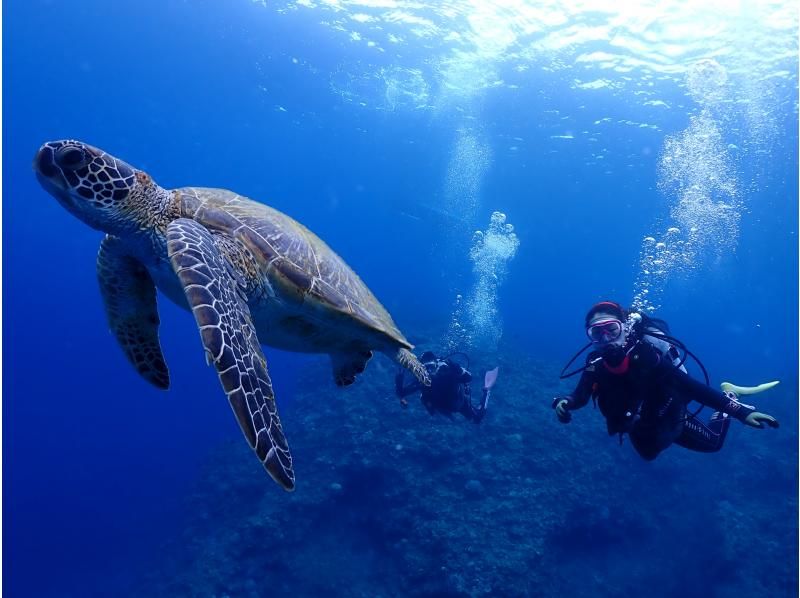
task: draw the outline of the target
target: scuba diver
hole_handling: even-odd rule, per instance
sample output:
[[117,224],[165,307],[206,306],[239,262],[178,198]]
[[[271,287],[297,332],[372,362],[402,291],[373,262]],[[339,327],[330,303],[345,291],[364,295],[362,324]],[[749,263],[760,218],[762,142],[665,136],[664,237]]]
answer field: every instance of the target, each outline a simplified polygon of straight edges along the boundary
[[[739,401],[738,395],[759,393],[777,384],[775,381],[751,388],[722,383],[722,393],[708,386],[708,375],[702,365],[681,342],[669,335],[669,328],[665,322],[634,311],[629,312],[610,300],[594,304],[585,317],[586,332],[591,342],[572,358],[562,371],[561,379],[583,372],[573,394],[554,398],[552,405],[560,422],[567,423],[571,420],[571,411],[584,407],[591,397],[605,418],[609,435],[619,434],[620,443],[627,432],[637,453],[646,460],[653,460],[673,442],[690,450],[709,453],[719,451],[723,445],[732,417],[754,428],[779,427],[775,418]],[[706,384],[692,379],[683,364],[689,354],[696,360],[706,377]],[[584,367],[564,375],[564,372],[581,353],[592,346]],[[705,405],[715,410],[708,423],[701,422],[697,416]],[[700,404],[700,408],[692,414],[687,407],[692,400]]]
[[414,378],[408,385],[404,384],[405,371],[399,371],[395,378],[395,389],[403,407],[407,406],[406,396],[421,391],[421,401],[431,416],[437,412],[452,417],[452,413],[460,413],[467,419],[479,425],[485,415],[491,390],[497,379],[498,367],[486,372],[481,402],[478,408],[474,406],[471,399],[471,387],[472,375],[467,369],[451,358],[458,354],[466,356],[462,353],[454,353],[444,358],[439,358],[432,351],[427,351],[419,358],[428,372],[431,382],[430,386],[424,386]]

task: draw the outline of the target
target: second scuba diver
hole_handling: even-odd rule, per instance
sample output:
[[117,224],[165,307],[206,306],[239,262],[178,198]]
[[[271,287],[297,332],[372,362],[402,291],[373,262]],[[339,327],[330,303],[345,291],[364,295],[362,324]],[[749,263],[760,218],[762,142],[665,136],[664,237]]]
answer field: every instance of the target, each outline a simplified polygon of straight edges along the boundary
[[404,385],[404,371],[399,371],[395,379],[395,390],[403,405],[408,405],[404,397],[421,391],[421,400],[429,414],[440,413],[451,417],[453,413],[460,413],[467,419],[477,424],[481,422],[486,413],[490,392],[497,378],[498,367],[485,373],[481,402],[477,407],[473,405],[471,398],[471,387],[472,375],[467,369],[451,359],[455,354],[442,358],[437,357],[433,352],[427,351],[419,358],[428,371],[431,382],[430,386],[423,386],[416,380],[412,380],[408,385]]
[[[777,419],[739,401],[737,394],[751,394],[774,386],[777,382],[754,388],[743,388],[724,383],[722,393],[690,377],[686,371],[676,345],[689,354],[679,341],[670,336],[665,322],[634,312],[628,312],[617,303],[604,301],[592,306],[585,318],[586,332],[590,339],[593,350],[587,357],[585,367],[565,375],[562,370],[562,379],[582,371],[576,388],[570,395],[555,398],[552,405],[560,422],[569,423],[572,411],[585,406],[592,397],[606,420],[609,435],[619,434],[620,443],[627,432],[637,453],[646,460],[654,459],[673,442],[688,449],[701,452],[716,452],[722,447],[732,417],[754,428],[778,427]],[[707,424],[700,421],[687,407],[692,400],[716,410]]]

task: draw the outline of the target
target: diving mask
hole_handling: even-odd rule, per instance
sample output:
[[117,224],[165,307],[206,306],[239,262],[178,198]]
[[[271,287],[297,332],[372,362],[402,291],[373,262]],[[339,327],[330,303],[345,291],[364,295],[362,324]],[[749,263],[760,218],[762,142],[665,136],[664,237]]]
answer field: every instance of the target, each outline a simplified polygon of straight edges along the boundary
[[587,336],[595,343],[609,343],[619,339],[623,331],[623,323],[617,319],[606,319],[592,323],[587,329]]

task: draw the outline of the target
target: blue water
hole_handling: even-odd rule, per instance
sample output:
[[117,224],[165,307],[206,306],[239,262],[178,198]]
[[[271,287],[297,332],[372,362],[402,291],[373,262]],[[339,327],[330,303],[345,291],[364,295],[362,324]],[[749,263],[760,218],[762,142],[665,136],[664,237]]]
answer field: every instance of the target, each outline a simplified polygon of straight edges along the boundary
[[[218,446],[241,437],[212,370],[206,367],[192,318],[161,297],[161,338],[173,381],[169,393],[158,392],[137,376],[108,332],[93,265],[101,235],[75,219],[38,185],[30,166],[34,153],[46,140],[73,138],[95,145],[146,171],[166,189],[188,185],[228,188],[284,211],[317,233],[358,272],[411,340],[445,334],[457,293],[467,296],[475,279],[469,255],[474,230],[486,230],[492,211],[504,212],[520,243],[494,296],[503,332],[499,345],[475,350],[538,359],[560,366],[584,341],[581,318],[590,304],[607,297],[629,304],[643,272],[640,262],[644,236],[661,237],[669,226],[708,232],[699,246],[650,287],[656,311],[702,360],[715,383],[727,378],[744,385],[780,378],[782,385],[757,404],[783,422],[778,431],[733,430],[759,447],[759,463],[772,459],[786,464],[787,477],[770,490],[773,501],[795,505],[794,514],[766,539],[783,550],[787,578],[797,580],[797,488],[798,136],[796,3],[743,3],[722,12],[660,2],[628,8],[508,3],[430,3],[193,1],[64,2],[7,2],[4,10],[3,445],[3,579],[8,596],[124,596],[153,562],[164,542],[180,534],[188,497]],[[701,117],[720,131],[724,168],[702,153],[694,161],[714,200],[731,204],[708,219],[691,207],[681,212],[681,190],[669,184],[663,161],[669,139],[679,139]],[[287,419],[297,387],[313,371],[328,371],[326,359],[266,349],[278,401]],[[525,435],[556,424],[521,409],[514,422]],[[754,481],[732,500],[737,509],[759,501],[764,486]],[[693,64],[713,58],[709,81],[691,79]],[[263,475],[264,492],[276,503],[286,496]],[[734,458],[740,468],[757,467],[741,449]],[[734,190],[721,199],[714,182],[722,179]],[[599,416],[591,429],[605,442]],[[331,383],[319,391],[329,397],[337,392]],[[702,147],[712,143],[701,135],[691,138]],[[378,584],[373,595],[392,595]],[[254,459],[250,471],[263,476]]]

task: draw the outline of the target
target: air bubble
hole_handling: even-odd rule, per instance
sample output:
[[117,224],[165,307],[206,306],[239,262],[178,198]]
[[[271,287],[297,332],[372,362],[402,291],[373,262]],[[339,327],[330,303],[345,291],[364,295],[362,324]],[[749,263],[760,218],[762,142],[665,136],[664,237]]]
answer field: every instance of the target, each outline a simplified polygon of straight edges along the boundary
[[457,295],[446,343],[449,350],[462,349],[468,347],[478,347],[486,351],[495,351],[502,335],[502,320],[497,308],[499,291],[507,271],[507,264],[515,256],[519,246],[519,241],[511,225],[506,223],[506,215],[496,210],[491,216],[489,225],[486,231],[476,231],[469,253],[473,266],[474,282],[466,300]]

